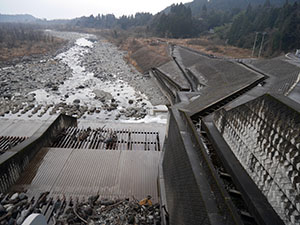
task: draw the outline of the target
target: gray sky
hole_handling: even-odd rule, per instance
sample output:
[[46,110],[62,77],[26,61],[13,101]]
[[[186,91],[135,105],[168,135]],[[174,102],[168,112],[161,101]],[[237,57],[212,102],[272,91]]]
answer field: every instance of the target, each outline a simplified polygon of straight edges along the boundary
[[174,3],[178,3],[183,2],[183,3],[193,1],[191,0],[124,0],[0,0],[0,14],[30,14],[36,17],[41,18],[54,19],[73,18],[83,16],[88,16],[92,14],[97,15],[98,13],[103,14],[113,13],[116,16],[135,14],[137,12],[147,12],[156,13],[162,10],[166,7]]

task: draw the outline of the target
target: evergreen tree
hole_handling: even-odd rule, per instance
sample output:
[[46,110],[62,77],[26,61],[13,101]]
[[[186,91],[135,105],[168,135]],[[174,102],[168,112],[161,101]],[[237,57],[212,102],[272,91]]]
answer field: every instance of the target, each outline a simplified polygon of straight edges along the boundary
[[271,6],[270,0],[266,0],[264,4],[265,9],[266,8],[270,8]]

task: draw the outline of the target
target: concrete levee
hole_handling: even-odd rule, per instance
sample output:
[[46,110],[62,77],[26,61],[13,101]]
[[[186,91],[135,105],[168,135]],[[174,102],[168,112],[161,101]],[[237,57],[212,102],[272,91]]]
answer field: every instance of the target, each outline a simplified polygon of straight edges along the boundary
[[173,109],[170,114],[168,133],[165,141],[164,150],[164,155],[162,163],[162,168],[164,188],[168,214],[170,219],[170,224],[186,224],[190,225],[195,224],[241,224],[240,218],[233,209],[232,203],[230,199],[226,194],[219,182],[214,170],[208,158],[197,137],[189,119],[183,112]]
[[267,82],[266,87],[269,88],[269,92],[272,93],[277,94],[281,94],[286,96],[294,89],[295,85],[299,82],[298,78],[299,76],[300,68],[288,62],[285,58],[279,57],[280,58],[270,59],[266,59],[256,60],[250,61],[248,65],[255,69],[257,69],[264,72],[264,73],[268,73],[269,78],[269,82]]
[[170,103],[170,104],[174,104],[177,100],[177,90],[169,81],[168,83],[168,79],[164,79],[161,72],[159,74],[159,71],[155,70],[151,70],[153,71],[150,71],[151,76],[153,76],[156,80],[158,85],[161,89],[162,93],[164,93],[165,97],[167,98]]
[[0,156],[0,192],[6,192],[10,186],[14,184],[29,163],[36,154],[42,147],[50,145],[58,133],[64,128],[71,126],[76,126],[77,122],[76,118],[64,115],[59,115],[53,123],[49,124],[45,123],[45,125],[40,127],[31,137],[27,139],[23,142],[9,150]]
[[264,195],[277,213],[286,224],[297,224],[300,219],[300,144],[300,121],[299,106],[283,96],[274,96],[266,94],[258,98],[247,103],[227,111],[223,109],[216,112],[214,118],[214,123],[236,157]]

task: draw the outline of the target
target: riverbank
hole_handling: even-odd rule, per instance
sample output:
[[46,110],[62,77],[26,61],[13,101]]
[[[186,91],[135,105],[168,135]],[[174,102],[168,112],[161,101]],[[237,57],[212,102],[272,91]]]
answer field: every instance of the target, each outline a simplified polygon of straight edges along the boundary
[[95,119],[109,121],[122,120],[126,121],[131,120],[143,122],[152,120],[150,113],[155,105],[166,105],[167,101],[156,85],[152,78],[142,75],[131,66],[124,61],[125,52],[119,51],[116,47],[102,38],[98,39],[94,35],[69,32],[46,31],[50,34],[69,41],[69,46],[55,56],[46,56],[36,60],[22,62],[14,66],[0,68],[1,83],[0,116],[7,118],[46,118],[57,113],[63,113],[74,116],[81,119]]

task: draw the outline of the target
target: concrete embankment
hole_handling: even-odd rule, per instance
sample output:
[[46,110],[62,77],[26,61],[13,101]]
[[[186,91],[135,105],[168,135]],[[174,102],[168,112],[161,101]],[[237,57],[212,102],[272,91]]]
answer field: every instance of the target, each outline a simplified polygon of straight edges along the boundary
[[63,129],[70,126],[76,126],[77,122],[75,118],[63,115],[59,115],[51,125],[46,124],[46,125],[40,127],[31,137],[27,139],[23,142],[9,150],[0,156],[0,191],[5,192],[20,176],[22,172],[32,159],[42,147],[50,145],[58,133]]

